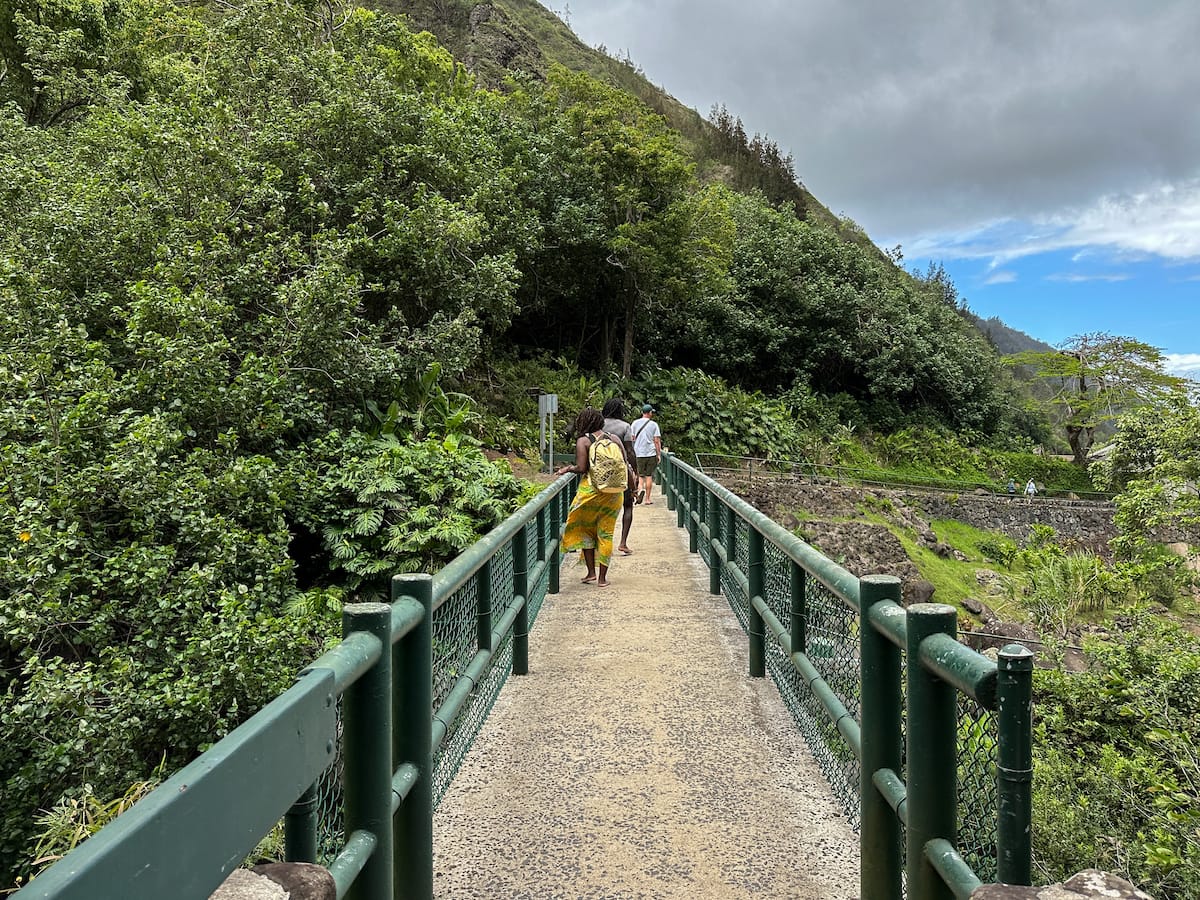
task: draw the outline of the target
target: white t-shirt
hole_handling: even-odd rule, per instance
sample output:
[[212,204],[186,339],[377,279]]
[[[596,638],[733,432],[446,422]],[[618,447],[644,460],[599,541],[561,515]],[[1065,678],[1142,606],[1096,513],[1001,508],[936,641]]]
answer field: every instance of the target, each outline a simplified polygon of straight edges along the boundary
[[654,443],[654,437],[661,437],[661,431],[657,423],[652,419],[641,417],[630,424],[631,433],[634,437],[634,448],[635,456],[641,458],[656,457],[658,452]]

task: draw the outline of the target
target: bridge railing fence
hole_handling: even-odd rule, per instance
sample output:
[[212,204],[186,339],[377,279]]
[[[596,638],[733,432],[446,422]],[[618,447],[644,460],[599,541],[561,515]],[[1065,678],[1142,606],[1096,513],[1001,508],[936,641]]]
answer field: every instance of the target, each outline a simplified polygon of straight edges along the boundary
[[660,479],[678,526],[687,529],[689,549],[700,554],[710,568],[710,593],[723,593],[748,634],[750,675],[761,677],[769,671],[797,725],[857,830],[862,843],[861,896],[875,898],[965,898],[984,881],[1030,884],[1031,652],[1015,644],[1003,649],[996,664],[955,640],[955,608],[940,604],[900,605],[900,580],[890,576],[854,577],[701,471],[666,453]]
[[396,575],[390,603],[347,604],[343,617],[343,641],[303,670],[289,689],[130,809],[13,895],[14,900],[205,900],[282,821],[286,861],[323,863],[332,874],[338,899],[391,900],[396,896],[433,897],[432,815],[509,675],[528,673],[528,634],[547,594],[559,591],[560,538],[576,479],[564,475],[435,575]]

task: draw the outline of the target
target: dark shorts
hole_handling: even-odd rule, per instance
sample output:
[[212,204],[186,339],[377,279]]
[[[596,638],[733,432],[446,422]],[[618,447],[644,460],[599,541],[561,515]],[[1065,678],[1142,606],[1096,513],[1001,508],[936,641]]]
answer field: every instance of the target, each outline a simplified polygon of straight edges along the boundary
[[656,455],[649,457],[637,457],[636,463],[636,471],[639,476],[652,476],[656,470],[658,465],[658,459]]

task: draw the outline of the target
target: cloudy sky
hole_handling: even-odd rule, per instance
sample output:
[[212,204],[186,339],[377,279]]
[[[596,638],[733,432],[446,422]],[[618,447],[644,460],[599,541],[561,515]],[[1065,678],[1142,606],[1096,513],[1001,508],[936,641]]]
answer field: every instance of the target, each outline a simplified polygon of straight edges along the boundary
[[1200,6],[1196,0],[1004,0],[996,3],[950,0],[591,0],[546,0],[586,43],[633,59],[652,81],[706,116],[714,103],[724,103],[750,133],[763,132],[794,156],[797,176],[833,212],[855,219],[883,248],[900,244],[909,268],[942,261],[973,310],[1053,343],[1090,330],[1131,335],[1167,350],[1179,372],[1190,362],[1200,375]]

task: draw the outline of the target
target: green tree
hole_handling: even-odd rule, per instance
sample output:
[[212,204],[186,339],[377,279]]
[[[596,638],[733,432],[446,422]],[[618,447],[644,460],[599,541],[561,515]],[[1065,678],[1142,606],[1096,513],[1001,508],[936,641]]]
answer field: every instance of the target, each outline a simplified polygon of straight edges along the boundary
[[1179,560],[1167,554],[1160,542],[1162,529],[1190,534],[1200,523],[1200,410],[1186,393],[1178,391],[1159,401],[1136,408],[1121,416],[1110,454],[1092,466],[1092,475],[1105,489],[1117,491],[1115,521],[1121,533],[1114,546],[1127,554],[1177,564]]
[[554,66],[544,92],[529,85],[530,97],[523,98],[534,118],[549,122],[558,143],[546,172],[556,182],[554,194],[562,205],[547,241],[583,264],[569,284],[566,306],[551,306],[549,296],[538,307],[556,319],[575,318],[575,327],[593,331],[599,348],[598,363],[602,368],[618,357],[623,373],[631,372],[639,328],[656,312],[687,301],[703,267],[698,255],[708,246],[693,235],[696,208],[689,196],[695,185],[692,168],[677,136],[663,119],[631,96],[585,75]]
[[1070,337],[1058,350],[1050,352],[1028,351],[1005,357],[1006,362],[1013,366],[1031,366],[1039,377],[1054,385],[1055,392],[1050,402],[1061,411],[1064,428],[1077,465],[1086,466],[1098,424],[1116,419],[1121,412],[1163,397],[1183,384],[1182,379],[1167,374],[1163,368],[1164,357],[1159,349],[1132,338],[1097,332]]

